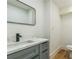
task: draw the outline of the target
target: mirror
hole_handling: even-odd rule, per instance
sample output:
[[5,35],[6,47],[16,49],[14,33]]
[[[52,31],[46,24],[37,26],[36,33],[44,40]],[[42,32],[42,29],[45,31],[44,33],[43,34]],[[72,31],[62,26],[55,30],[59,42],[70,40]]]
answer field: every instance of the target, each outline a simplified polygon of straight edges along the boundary
[[36,23],[36,10],[32,7],[19,0],[7,0],[7,22],[10,23],[20,24],[27,25],[35,25]]

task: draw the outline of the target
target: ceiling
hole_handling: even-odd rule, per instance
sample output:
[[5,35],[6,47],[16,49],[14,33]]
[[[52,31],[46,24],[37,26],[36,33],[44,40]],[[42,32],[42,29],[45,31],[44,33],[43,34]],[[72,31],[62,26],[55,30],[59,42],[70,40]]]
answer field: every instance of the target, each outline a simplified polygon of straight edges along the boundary
[[70,8],[72,5],[72,0],[53,0],[60,9],[66,8]]

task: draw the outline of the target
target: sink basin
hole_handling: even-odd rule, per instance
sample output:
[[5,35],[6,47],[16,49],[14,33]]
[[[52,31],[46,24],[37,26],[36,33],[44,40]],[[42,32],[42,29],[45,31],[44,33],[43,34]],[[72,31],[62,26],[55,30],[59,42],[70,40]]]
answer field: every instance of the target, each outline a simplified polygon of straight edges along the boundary
[[36,42],[32,40],[29,40],[25,42],[30,43]]

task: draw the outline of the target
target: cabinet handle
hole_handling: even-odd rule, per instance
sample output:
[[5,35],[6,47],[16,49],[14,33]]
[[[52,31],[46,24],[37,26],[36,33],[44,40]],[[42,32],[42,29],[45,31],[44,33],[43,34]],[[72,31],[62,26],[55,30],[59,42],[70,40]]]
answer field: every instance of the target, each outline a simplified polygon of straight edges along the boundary
[[49,50],[47,49],[43,51],[41,52],[43,53],[47,51]]

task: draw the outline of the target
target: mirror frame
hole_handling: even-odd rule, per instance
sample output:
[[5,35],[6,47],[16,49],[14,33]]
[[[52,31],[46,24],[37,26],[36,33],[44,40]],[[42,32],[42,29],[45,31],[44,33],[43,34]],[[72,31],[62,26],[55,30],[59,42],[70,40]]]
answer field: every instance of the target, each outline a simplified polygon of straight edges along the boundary
[[34,14],[35,12],[34,19],[34,23],[32,24],[26,23],[22,23],[9,21],[7,19],[7,23],[10,23],[23,25],[28,25],[35,26],[36,24],[36,9],[23,2],[19,0],[16,0],[16,1],[21,3],[31,8],[35,11]]

